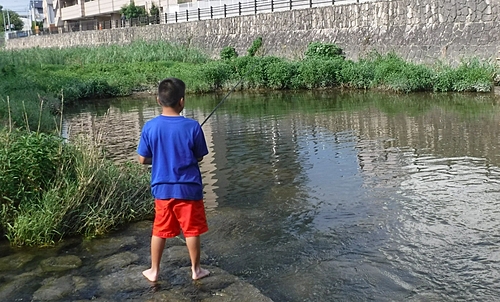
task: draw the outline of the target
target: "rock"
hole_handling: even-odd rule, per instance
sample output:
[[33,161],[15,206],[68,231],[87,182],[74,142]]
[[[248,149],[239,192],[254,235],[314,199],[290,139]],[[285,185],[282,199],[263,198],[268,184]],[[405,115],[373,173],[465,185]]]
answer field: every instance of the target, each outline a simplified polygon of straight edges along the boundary
[[80,267],[82,265],[82,261],[79,257],[72,255],[65,255],[67,256],[53,257],[43,260],[39,263],[41,268],[44,272],[61,271],[68,270]]
[[21,267],[32,260],[32,259],[36,256],[32,254],[18,253],[19,254],[15,254],[0,258],[0,272],[4,272],[13,270]]
[[124,247],[129,246],[136,244],[136,239],[132,236],[119,236],[121,237],[116,237],[97,239],[92,240],[83,242],[82,247],[94,257],[103,257],[111,254],[115,254],[119,250]]
[[[170,247],[165,250],[162,258],[162,262],[167,261],[171,264],[173,265],[173,264],[181,266],[190,266],[191,264],[187,247],[185,245],[183,246],[174,246]],[[202,251],[201,254],[200,258],[201,262],[205,262],[208,258],[206,254]]]
[[106,270],[114,270],[119,269],[131,264],[139,259],[139,255],[129,252],[125,252],[114,255],[113,255],[101,260],[99,260],[95,267],[97,268],[95,269]]
[[115,295],[121,292],[141,291],[150,287],[151,283],[141,274],[143,270],[147,269],[147,267],[143,266],[130,265],[120,270],[108,275],[104,276],[98,280],[100,289],[97,293],[108,296],[109,295]]
[[49,278],[44,281],[42,286],[38,290],[34,292],[33,296],[33,300],[46,301],[54,301],[59,300],[85,287],[86,285],[85,278],[77,276],[71,276],[67,275],[59,278]]

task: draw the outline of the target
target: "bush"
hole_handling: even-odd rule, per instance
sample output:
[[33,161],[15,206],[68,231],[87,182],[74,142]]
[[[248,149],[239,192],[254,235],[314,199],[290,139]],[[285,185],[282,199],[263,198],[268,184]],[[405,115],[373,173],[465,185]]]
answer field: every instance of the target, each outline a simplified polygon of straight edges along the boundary
[[250,48],[247,50],[248,56],[253,57],[262,46],[262,37],[257,37],[253,42]]
[[362,59],[356,63],[349,60],[344,63],[340,72],[340,82],[344,85],[354,88],[361,89],[367,89],[373,86],[375,76],[374,69],[374,65],[372,61],[364,59]]
[[230,78],[233,70],[232,66],[222,61],[213,61],[215,62],[210,62],[203,65],[202,70],[202,76],[204,80],[209,84],[212,90],[222,89],[224,85]]
[[307,58],[314,58],[329,59],[334,58],[339,56],[343,57],[343,50],[335,44],[327,43],[316,42],[312,42],[308,44],[308,46],[304,56]]
[[337,57],[329,59],[322,59],[317,57],[315,58],[311,58],[304,60],[299,63],[298,72],[299,81],[298,86],[310,89],[317,88],[332,87],[340,82],[340,73],[344,64],[344,59],[340,57]]
[[238,53],[236,51],[234,47],[227,46],[222,49],[220,53],[220,58],[224,60],[229,60],[238,57]]
[[380,87],[384,87],[399,92],[423,91],[431,89],[432,84],[432,73],[429,68],[428,68],[423,65],[418,65],[406,62],[400,57],[394,53],[389,53],[384,56],[374,52],[371,56],[374,64],[374,80],[373,85]]

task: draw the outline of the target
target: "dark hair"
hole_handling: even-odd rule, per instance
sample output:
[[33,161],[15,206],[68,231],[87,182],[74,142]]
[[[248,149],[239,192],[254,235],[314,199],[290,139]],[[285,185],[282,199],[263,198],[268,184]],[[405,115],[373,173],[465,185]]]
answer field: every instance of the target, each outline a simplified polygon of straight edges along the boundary
[[185,84],[182,80],[175,78],[166,78],[159,83],[158,90],[158,99],[160,104],[165,107],[173,107],[177,106],[178,102],[185,96]]

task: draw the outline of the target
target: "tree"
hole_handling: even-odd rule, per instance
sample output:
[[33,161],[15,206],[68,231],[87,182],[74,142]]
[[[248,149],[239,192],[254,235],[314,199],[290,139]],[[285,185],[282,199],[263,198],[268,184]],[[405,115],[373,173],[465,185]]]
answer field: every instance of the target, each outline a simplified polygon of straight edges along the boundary
[[160,13],[159,7],[154,3],[152,3],[149,13],[153,20],[155,20],[155,23],[159,23],[159,19]]
[[130,4],[121,8],[120,13],[124,15],[127,19],[131,19],[145,16],[147,15],[146,11],[144,7],[139,7],[135,5],[134,1],[133,0]]
[[[3,6],[0,6],[0,32],[4,32],[5,30],[4,25],[8,23],[9,19],[11,26],[11,30],[22,30],[24,25],[24,24],[20,17],[16,12],[9,10],[3,10]],[[4,19],[5,16],[5,21]]]

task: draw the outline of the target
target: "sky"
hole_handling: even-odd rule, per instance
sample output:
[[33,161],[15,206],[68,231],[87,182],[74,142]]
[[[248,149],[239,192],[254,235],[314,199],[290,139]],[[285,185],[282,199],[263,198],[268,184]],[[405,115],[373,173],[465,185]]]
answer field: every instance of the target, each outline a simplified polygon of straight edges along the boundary
[[22,14],[26,14],[30,1],[31,0],[0,0],[0,4],[4,9],[8,9],[16,12]]

